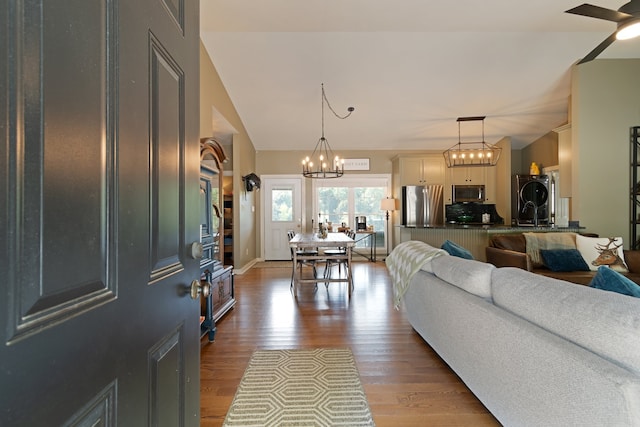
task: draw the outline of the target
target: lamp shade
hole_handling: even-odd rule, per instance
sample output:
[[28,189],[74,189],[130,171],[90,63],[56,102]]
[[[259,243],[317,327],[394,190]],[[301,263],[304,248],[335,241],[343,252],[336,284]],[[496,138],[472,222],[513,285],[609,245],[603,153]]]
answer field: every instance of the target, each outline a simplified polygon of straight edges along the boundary
[[381,205],[380,209],[384,211],[392,211],[397,210],[397,200],[393,198],[386,198],[381,200]]

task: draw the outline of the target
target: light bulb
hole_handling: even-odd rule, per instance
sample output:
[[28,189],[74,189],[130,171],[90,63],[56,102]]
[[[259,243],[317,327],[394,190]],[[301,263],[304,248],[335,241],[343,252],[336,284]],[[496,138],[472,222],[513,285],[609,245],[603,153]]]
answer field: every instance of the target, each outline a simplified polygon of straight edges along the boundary
[[616,40],[626,40],[640,36],[640,21],[636,21],[621,28],[617,31],[616,36]]

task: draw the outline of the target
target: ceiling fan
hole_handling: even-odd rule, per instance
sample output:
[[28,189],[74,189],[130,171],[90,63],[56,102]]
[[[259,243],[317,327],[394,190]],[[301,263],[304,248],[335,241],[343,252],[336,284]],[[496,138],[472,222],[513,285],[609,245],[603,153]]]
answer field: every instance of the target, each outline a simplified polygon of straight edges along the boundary
[[616,22],[618,27],[615,32],[608,37],[581,60],[578,64],[588,62],[594,59],[616,40],[623,40],[636,37],[640,34],[640,0],[632,0],[620,7],[617,11],[589,4],[583,4],[564,12],[579,15]]

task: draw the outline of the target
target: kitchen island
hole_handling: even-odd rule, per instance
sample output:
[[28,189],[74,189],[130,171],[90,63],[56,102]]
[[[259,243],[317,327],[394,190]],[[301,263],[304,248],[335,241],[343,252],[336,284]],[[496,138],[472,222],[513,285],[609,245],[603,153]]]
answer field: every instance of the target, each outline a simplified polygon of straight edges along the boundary
[[476,260],[486,262],[485,248],[487,247],[492,236],[500,234],[509,234],[531,232],[585,232],[585,228],[571,228],[520,226],[492,225],[480,225],[448,224],[446,225],[440,225],[421,227],[413,227],[399,226],[399,242],[414,240],[422,241],[432,246],[439,248],[445,240],[450,240],[470,251]]

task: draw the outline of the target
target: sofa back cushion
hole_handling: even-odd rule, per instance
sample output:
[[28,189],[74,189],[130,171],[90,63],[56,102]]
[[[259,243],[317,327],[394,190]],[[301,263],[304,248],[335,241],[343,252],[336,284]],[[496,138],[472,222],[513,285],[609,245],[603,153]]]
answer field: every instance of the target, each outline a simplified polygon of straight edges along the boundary
[[554,232],[532,233],[528,232],[523,234],[526,242],[526,253],[530,257],[533,267],[536,268],[543,266],[544,262],[539,251],[549,249],[562,249],[566,250],[571,249],[576,249],[576,237],[575,233],[561,232]]
[[640,299],[575,284],[535,274],[517,268],[502,268],[493,270],[492,279],[492,293],[494,304],[597,354],[635,372],[640,373],[640,306]]
[[482,298],[491,299],[491,289],[492,271],[496,268],[492,264],[451,256],[441,256],[432,260],[431,266],[434,274],[439,278],[453,285]]
[[524,237],[522,233],[516,233],[518,234],[513,234],[497,235],[490,238],[489,246],[494,247],[500,249],[510,250],[518,252],[525,253],[526,251],[526,242]]

